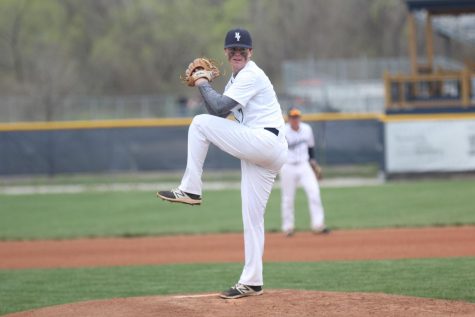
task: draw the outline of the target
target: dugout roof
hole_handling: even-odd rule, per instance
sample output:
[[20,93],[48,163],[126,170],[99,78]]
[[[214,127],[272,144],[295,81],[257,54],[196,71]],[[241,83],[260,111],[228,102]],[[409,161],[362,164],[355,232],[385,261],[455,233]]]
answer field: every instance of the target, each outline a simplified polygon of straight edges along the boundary
[[[433,24],[433,30],[445,37],[453,39],[465,44],[475,46],[475,0],[405,0],[409,12],[420,24],[424,24],[425,19],[428,23]],[[432,26],[425,25],[429,32],[432,32]]]
[[406,4],[410,12],[424,10],[433,15],[451,15],[471,13],[475,13],[475,0],[406,0]]

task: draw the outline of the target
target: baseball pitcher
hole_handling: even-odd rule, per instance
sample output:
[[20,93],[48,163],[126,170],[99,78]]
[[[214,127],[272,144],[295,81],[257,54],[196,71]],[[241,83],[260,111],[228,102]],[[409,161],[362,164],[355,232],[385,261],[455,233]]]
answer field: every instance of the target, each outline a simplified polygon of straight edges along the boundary
[[[241,160],[241,185],[242,213],[244,233],[245,261],[244,268],[237,284],[220,294],[220,297],[230,299],[263,294],[263,269],[262,258],[264,250],[264,212],[275,178],[287,158],[287,144],[283,131],[285,122],[272,84],[267,76],[251,59],[253,53],[251,35],[246,29],[231,29],[226,35],[224,45],[224,52],[232,70],[232,74],[225,88],[224,94],[218,94],[209,83],[221,73],[211,61],[198,59],[190,64],[182,80],[189,86],[197,87],[203,97],[208,114],[195,116],[189,128],[187,162],[186,170],[178,188],[157,193],[158,197],[171,202],[199,205],[202,201],[202,178],[203,166],[210,143]],[[236,121],[225,118],[232,113]]]

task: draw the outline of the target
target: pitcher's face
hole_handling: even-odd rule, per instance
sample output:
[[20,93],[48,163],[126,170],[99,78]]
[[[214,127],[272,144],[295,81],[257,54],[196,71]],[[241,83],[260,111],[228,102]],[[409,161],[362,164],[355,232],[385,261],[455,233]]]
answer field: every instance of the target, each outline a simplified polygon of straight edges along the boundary
[[236,73],[242,69],[250,59],[252,55],[252,49],[246,48],[236,47],[233,47],[229,48],[225,48],[225,54],[232,68],[233,73]]

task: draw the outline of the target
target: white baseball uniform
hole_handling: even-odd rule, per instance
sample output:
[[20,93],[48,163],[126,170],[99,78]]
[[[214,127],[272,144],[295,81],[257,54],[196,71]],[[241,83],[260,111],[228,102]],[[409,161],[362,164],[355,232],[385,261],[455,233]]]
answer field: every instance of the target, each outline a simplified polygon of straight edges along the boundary
[[[179,189],[185,192],[202,195],[202,177],[203,165],[211,142],[224,151],[240,159],[242,176],[241,183],[242,212],[244,235],[245,257],[245,264],[239,282],[246,285],[257,286],[263,285],[263,272],[262,259],[264,248],[264,215],[266,206],[275,178],[287,158],[287,144],[283,130],[285,123],[283,119],[282,112],[272,85],[269,79],[265,74],[253,61],[249,61],[236,77],[232,76],[226,86],[224,95],[238,102],[237,106],[232,109],[236,121],[206,114],[195,116],[188,131],[188,146],[187,167],[181,183]],[[278,136],[263,128],[276,128],[279,132]]]
[[311,226],[312,230],[318,231],[324,228],[324,211],[320,195],[319,185],[314,173],[309,163],[309,154],[308,149],[315,145],[313,132],[311,126],[301,121],[298,131],[293,130],[288,122],[285,126],[285,133],[289,148],[287,160],[280,172],[282,199],[282,231],[287,232],[294,230],[294,202],[296,189],[301,184],[305,191],[308,199],[308,203],[311,219]]

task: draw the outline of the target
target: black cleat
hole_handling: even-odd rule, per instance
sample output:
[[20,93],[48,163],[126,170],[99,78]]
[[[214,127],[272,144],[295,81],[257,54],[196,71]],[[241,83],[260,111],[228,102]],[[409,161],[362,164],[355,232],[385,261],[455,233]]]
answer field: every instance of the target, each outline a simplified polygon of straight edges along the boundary
[[318,234],[325,235],[330,233],[331,231],[332,230],[326,227],[323,227],[325,228],[314,230],[316,229],[312,230],[314,234]]
[[295,234],[294,230],[287,230],[285,231],[284,232],[285,236],[287,237],[291,237]]
[[200,205],[202,200],[200,195],[193,194],[184,192],[177,188],[167,191],[161,191],[157,192],[157,197],[170,202],[174,202],[187,204],[192,205]]
[[239,283],[238,283],[229,289],[221,293],[219,296],[224,299],[235,299],[243,297],[252,296],[257,296],[263,294],[263,290],[262,286],[252,286],[246,285]]

